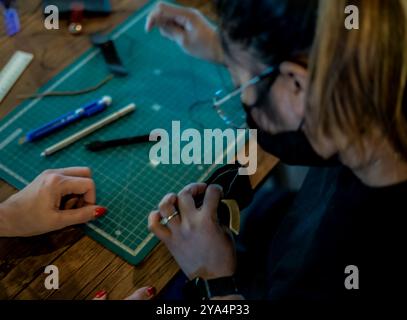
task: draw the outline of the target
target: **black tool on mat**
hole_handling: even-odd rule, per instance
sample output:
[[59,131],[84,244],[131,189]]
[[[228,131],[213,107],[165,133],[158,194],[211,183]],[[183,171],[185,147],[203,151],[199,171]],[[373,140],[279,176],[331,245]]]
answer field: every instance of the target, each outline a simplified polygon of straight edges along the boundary
[[[146,143],[150,142],[150,135],[145,135],[141,136],[138,136],[126,138],[116,139],[104,141],[94,141],[89,143],[85,146],[87,150],[91,151],[92,152],[97,152],[105,150],[111,148],[136,144]],[[151,142],[159,141],[161,137],[157,137],[157,140]]]
[[113,41],[106,36],[99,34],[95,34],[91,36],[91,40],[92,44],[101,49],[102,54],[111,73],[117,76],[123,77],[128,75],[128,71],[124,66],[120,58],[115,45]]

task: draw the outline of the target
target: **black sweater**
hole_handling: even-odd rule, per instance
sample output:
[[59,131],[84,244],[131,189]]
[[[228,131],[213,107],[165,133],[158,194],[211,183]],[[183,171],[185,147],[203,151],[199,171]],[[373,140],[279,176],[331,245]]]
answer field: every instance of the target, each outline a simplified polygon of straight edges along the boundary
[[[267,253],[267,270],[264,297],[275,301],[294,300],[308,300],[327,301],[373,299],[378,300],[401,297],[398,292],[403,288],[407,270],[405,262],[407,224],[402,223],[406,214],[407,182],[383,188],[372,188],[365,185],[347,168],[334,159],[325,161],[316,155],[302,133],[287,135],[280,135],[268,141],[270,151],[284,162],[291,164],[312,166],[304,183],[292,206],[282,220],[275,235],[271,236]],[[345,273],[345,267],[353,265],[359,269],[359,290],[349,290],[345,288],[345,279],[350,275]]]

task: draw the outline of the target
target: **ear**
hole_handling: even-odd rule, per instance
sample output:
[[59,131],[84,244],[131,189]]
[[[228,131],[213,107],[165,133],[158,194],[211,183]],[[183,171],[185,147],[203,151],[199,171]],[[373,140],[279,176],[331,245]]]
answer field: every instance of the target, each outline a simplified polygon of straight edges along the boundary
[[285,79],[287,87],[291,94],[292,98],[292,105],[296,111],[299,115],[303,115],[305,111],[305,105],[306,95],[308,84],[308,70],[302,66],[298,64],[291,62],[283,62],[280,66],[280,73]]

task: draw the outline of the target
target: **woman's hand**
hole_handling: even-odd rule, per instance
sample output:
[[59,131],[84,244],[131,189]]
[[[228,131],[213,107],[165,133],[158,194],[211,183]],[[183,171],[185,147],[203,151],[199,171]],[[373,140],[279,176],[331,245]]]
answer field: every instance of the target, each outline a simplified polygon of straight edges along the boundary
[[160,2],[150,14],[147,19],[146,28],[147,33],[155,27],[159,27],[162,35],[174,41],[186,52],[192,56],[222,64],[223,62],[223,50],[219,35],[216,30],[202,14],[198,10],[174,5],[163,2]]
[[[199,276],[204,279],[210,279],[231,276],[235,273],[236,263],[235,247],[229,231],[218,223],[217,216],[217,208],[222,196],[222,191],[220,186],[214,185],[207,186],[206,184],[191,184],[183,189],[178,195],[170,194],[164,197],[159,206],[159,211],[154,211],[150,214],[149,221],[149,228],[158,238],[164,242],[181,268],[190,280]],[[204,201],[202,207],[196,208],[194,197],[205,193]],[[162,217],[169,217],[178,211],[180,214],[171,219],[166,226],[161,223]]]
[[[105,214],[107,209],[95,205],[96,199],[96,194],[95,185],[91,177],[91,171],[87,168],[65,168],[67,169],[48,170],[39,175],[32,183],[0,205],[0,236],[30,236],[37,235],[56,230],[72,225],[84,223],[97,218]],[[77,207],[77,209],[66,209],[61,207],[63,197],[73,195],[74,197],[67,204],[68,208]]]

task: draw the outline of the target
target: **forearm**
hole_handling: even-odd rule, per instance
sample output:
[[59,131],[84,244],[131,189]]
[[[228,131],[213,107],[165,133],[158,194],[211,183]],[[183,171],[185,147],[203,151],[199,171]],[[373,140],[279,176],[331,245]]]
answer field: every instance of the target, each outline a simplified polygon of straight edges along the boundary
[[10,215],[9,210],[5,202],[1,203],[0,204],[0,237],[6,237],[11,236],[11,232],[9,220],[7,217]]
[[15,237],[21,235],[18,226],[18,222],[21,222],[24,226],[25,221],[20,219],[19,221],[18,213],[22,211],[18,204],[17,200],[19,193],[16,193],[0,204],[0,237]]

